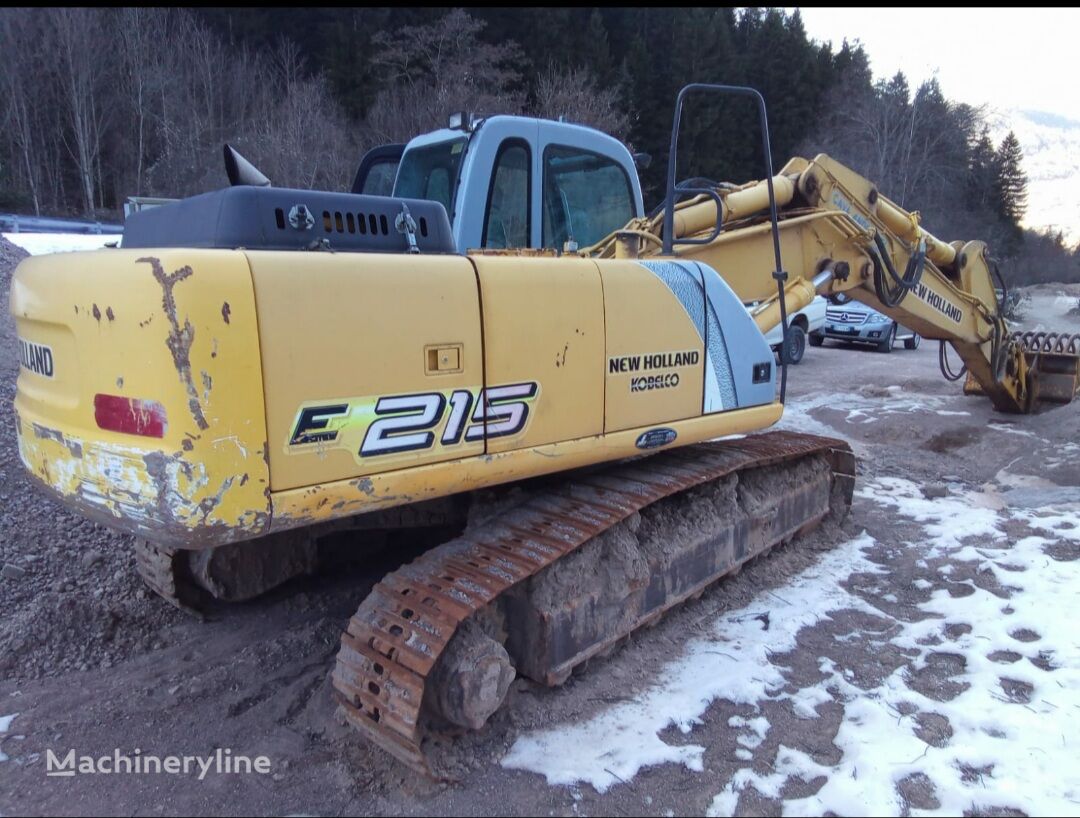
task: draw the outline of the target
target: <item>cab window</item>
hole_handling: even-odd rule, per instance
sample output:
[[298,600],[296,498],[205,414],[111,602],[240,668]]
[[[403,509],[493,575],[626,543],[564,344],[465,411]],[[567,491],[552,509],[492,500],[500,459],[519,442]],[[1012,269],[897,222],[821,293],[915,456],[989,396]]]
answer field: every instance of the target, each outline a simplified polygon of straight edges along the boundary
[[400,162],[394,187],[394,197],[425,199],[442,203],[449,217],[453,219],[452,204],[458,180],[458,175],[467,140],[463,137],[436,144],[418,147],[406,151]]
[[486,206],[482,246],[493,248],[521,248],[529,246],[530,234],[529,213],[530,191],[530,155],[528,147],[522,140],[505,140],[500,147],[495,160]]
[[545,149],[543,167],[543,211],[542,224],[543,246],[562,249],[565,242],[573,240],[581,248],[591,245],[628,223],[634,216],[633,197],[629,178],[620,164],[609,158],[583,149],[552,145]]
[[398,165],[397,161],[384,160],[373,164],[370,169],[359,192],[363,194],[381,196],[387,196],[391,195]]

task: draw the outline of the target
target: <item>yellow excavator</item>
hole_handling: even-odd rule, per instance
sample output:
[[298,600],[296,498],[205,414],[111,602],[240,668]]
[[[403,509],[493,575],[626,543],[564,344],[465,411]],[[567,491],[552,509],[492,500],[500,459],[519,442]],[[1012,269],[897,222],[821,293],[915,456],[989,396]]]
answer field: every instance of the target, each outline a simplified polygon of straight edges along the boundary
[[[633,156],[621,143],[586,127],[521,117],[456,115],[450,127],[368,153],[350,193],[279,189],[226,145],[230,187],[130,215],[120,248],[27,258],[14,273],[10,300],[22,356],[15,402],[21,460],[44,491],[78,513],[136,537],[139,571],[170,603],[194,610],[208,597],[240,601],[314,568],[320,536],[348,530],[359,548],[377,532],[438,527],[448,538],[382,579],[360,604],[342,638],[332,683],[346,718],[364,735],[419,771],[433,772],[428,737],[446,729],[479,728],[498,707],[516,674],[556,686],[584,662],[742,564],[850,507],[855,471],[853,453],[844,441],[765,429],[781,419],[786,391],[785,352],[778,363],[762,335],[816,296],[846,293],[928,338],[941,340],[941,369],[1012,414],[1071,400],[1077,388],[1077,340],[1067,335],[1011,335],[995,294],[993,262],[983,242],[941,241],[859,175],[825,155],[791,161],[773,175],[763,99],[753,89],[692,84],[678,96],[663,208],[645,214]],[[758,107],[766,172],[763,180],[742,185],[675,182],[678,132],[685,96],[705,92],[750,96]],[[966,368],[954,373],[945,356],[950,345]]]

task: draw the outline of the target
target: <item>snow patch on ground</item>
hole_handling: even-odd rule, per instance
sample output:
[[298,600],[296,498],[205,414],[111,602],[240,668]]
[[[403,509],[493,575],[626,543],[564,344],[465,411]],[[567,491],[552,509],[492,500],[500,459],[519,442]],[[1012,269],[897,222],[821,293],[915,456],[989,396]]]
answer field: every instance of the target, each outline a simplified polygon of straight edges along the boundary
[[[8,731],[12,722],[19,714],[15,713],[7,716],[0,716],[0,737],[3,737]],[[0,763],[4,762],[8,760],[8,756],[0,749]]]
[[[754,705],[763,698],[791,698],[780,692],[786,683],[781,669],[770,664],[769,654],[793,649],[798,631],[821,620],[840,605],[868,608],[864,603],[851,597],[838,583],[853,572],[880,570],[865,558],[861,548],[874,542],[865,534],[834,549],[821,562],[794,578],[784,591],[790,607],[779,610],[775,599],[762,594],[748,608],[729,613],[716,620],[711,637],[688,643],[682,659],[667,666],[660,676],[664,681],[630,701],[611,708],[586,722],[543,731],[520,737],[501,762],[504,767],[534,771],[544,775],[550,784],[588,783],[601,793],[620,781],[629,781],[642,767],[671,762],[702,772],[704,747],[697,745],[668,745],[658,734],[673,725],[688,735],[711,701],[721,696],[738,704]],[[744,735],[756,734],[764,719],[754,720],[751,725],[739,725]],[[762,611],[771,611],[770,626],[766,631]]]
[[978,492],[966,491],[954,491],[942,498],[926,499],[917,484],[902,478],[883,477],[856,490],[855,496],[869,499],[895,510],[900,514],[924,525],[924,529],[929,538],[927,556],[932,558],[959,547],[965,538],[977,536],[1000,541],[1005,535],[999,528],[998,510],[1003,504],[1000,498]]
[[[1001,474],[1002,479],[979,490],[954,490],[944,498],[925,499],[916,484],[900,478],[882,478],[863,485],[857,495],[921,525],[925,539],[911,544],[927,560],[946,560],[937,573],[943,580],[967,561],[998,579],[994,592],[965,581],[965,596],[940,588],[918,607],[925,617],[915,621],[895,618],[844,587],[852,573],[889,574],[889,569],[869,560],[865,551],[875,542],[866,534],[839,546],[817,565],[794,578],[783,594],[791,607],[777,610],[775,599],[762,595],[743,610],[728,612],[717,620],[710,637],[688,644],[682,658],[666,667],[657,686],[582,723],[562,726],[520,737],[503,761],[504,766],[539,772],[552,784],[588,783],[601,792],[652,764],[675,762],[702,772],[704,748],[698,745],[669,746],[658,735],[672,724],[689,734],[711,701],[719,697],[744,706],[786,699],[800,718],[817,718],[816,706],[835,700],[845,709],[834,743],[842,753],[837,765],[821,764],[800,750],[780,745],[774,760],[749,764],[771,729],[765,717],[732,717],[727,725],[737,733],[735,757],[744,765],[718,787],[709,815],[733,815],[746,788],[781,801],[784,815],[857,814],[961,814],[965,811],[1019,809],[1029,814],[1080,814],[1080,640],[1074,621],[1080,577],[1080,560],[1054,560],[1045,548],[1056,540],[1080,540],[1080,503],[1013,508],[1003,500],[1025,480]],[[851,608],[890,620],[889,643],[913,658],[867,690],[826,657],[818,659],[824,680],[791,692],[792,681],[769,657],[793,649],[798,631]],[[951,662],[953,691],[929,697],[912,680],[944,658]],[[919,804],[907,803],[897,785],[913,776],[926,776],[931,790]],[[792,778],[808,782],[824,776],[825,782],[811,797],[782,799],[783,788]],[[917,716],[942,720],[950,729],[931,745],[924,739]],[[1010,543],[1004,525],[1024,521],[1036,532]],[[760,610],[771,610],[772,628],[763,630]],[[923,581],[915,586],[925,591],[936,584]]]
[[[843,393],[819,393],[787,400],[782,418],[777,427],[813,434],[836,436],[837,429],[813,417],[812,413],[818,410],[846,410],[845,422],[854,425],[870,424],[893,415],[907,415],[912,413],[930,411],[943,415],[968,415],[968,412],[950,410],[942,408],[950,403],[950,397],[918,393],[907,393],[900,386],[891,385],[876,393],[865,395],[859,392]],[[859,450],[862,446],[856,441],[852,444]]]
[[102,249],[107,242],[118,242],[122,237],[116,234],[104,235],[70,234],[58,233],[2,233],[4,238],[32,255],[38,255],[51,253]]

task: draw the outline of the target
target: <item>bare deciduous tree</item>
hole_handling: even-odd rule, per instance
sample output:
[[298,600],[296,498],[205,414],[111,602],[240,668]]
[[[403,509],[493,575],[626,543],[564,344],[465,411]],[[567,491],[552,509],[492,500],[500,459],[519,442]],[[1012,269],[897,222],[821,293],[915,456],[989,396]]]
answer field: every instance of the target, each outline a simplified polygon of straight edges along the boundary
[[34,44],[37,40],[35,20],[28,9],[7,9],[0,19],[0,40],[4,45],[0,50],[0,85],[4,98],[4,131],[11,143],[10,149],[19,156],[19,176],[24,175],[25,183],[29,189],[35,214],[40,215],[41,209],[39,156],[35,148],[32,93]]
[[112,50],[106,47],[108,33],[101,11],[93,9],[62,7],[36,11],[44,15],[53,37],[52,45],[56,55],[54,66],[70,126],[68,148],[77,164],[84,209],[91,216],[98,205],[101,139],[107,116],[107,106],[101,97],[101,89],[108,82]]
[[630,127],[630,120],[619,104],[620,92],[618,87],[598,88],[594,77],[585,69],[559,70],[552,66],[537,78],[533,111],[535,116],[552,119],[563,118],[568,121],[590,126],[625,141]]
[[431,25],[413,26],[399,31],[381,33],[374,38],[380,50],[375,63],[386,71],[387,86],[378,96],[365,122],[366,128],[374,141],[392,142],[405,140],[419,133],[444,125],[449,112],[467,110],[482,114],[517,113],[522,109],[523,95],[513,89],[521,76],[512,66],[521,59],[520,49],[513,43],[489,44],[478,38],[485,24],[456,8]]

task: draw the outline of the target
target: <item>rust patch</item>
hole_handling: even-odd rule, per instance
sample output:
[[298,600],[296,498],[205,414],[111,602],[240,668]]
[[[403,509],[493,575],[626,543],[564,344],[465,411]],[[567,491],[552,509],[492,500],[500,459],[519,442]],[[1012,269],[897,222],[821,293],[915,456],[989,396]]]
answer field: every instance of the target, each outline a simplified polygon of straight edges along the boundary
[[245,472],[241,478],[240,485],[241,486],[243,486],[247,483],[249,479],[249,475]]
[[235,476],[230,476],[224,482],[215,496],[205,498],[199,503],[198,507],[202,514],[202,522],[205,526],[208,517],[220,503],[224,495],[232,485],[235,479]]
[[92,312],[93,316],[99,323],[101,318],[101,312],[95,302],[93,305]]
[[200,429],[205,431],[209,426],[198,399],[198,392],[191,372],[190,359],[190,350],[194,340],[194,329],[186,318],[181,328],[178,318],[174,290],[175,285],[193,274],[192,268],[187,265],[167,275],[157,257],[144,257],[137,259],[137,263],[147,263],[151,265],[154,277],[163,288],[163,308],[172,328],[166,342],[174,360],[174,364],[187,389],[189,400],[188,405],[193,418]]
[[146,454],[142,457],[148,473],[155,487],[156,507],[158,519],[164,521],[172,520],[172,512],[168,502],[169,484],[167,469],[168,456],[163,453],[154,451]]
[[564,348],[561,354],[556,354],[555,364],[557,368],[565,364],[566,356],[568,349],[568,343],[564,344]]
[[369,478],[365,477],[354,481],[353,483],[356,487],[359,490],[368,496],[374,496],[375,490],[372,480]]
[[225,323],[229,325],[230,321],[231,309],[229,304],[226,300],[223,304],[221,312]]
[[36,439],[43,439],[52,440],[59,443],[67,448],[73,457],[82,459],[83,453],[81,442],[67,440],[62,432],[41,425],[37,423],[33,423],[33,428]]
[[115,316],[110,305],[106,310],[106,315],[107,319],[111,322],[115,320]]
[[152,313],[145,321],[140,321],[138,327],[143,328],[147,326],[151,323],[153,319]]

